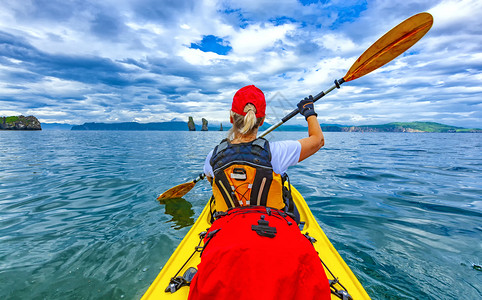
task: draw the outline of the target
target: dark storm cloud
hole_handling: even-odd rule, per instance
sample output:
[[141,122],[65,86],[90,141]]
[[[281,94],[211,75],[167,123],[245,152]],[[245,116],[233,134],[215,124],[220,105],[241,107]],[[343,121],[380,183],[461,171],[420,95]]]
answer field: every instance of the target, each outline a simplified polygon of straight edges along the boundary
[[117,86],[126,86],[136,83],[126,75],[130,72],[119,64],[110,59],[93,56],[85,56],[58,54],[51,54],[40,51],[21,38],[0,31],[0,56],[21,61],[21,65],[25,70],[30,71],[29,76],[38,80],[42,76],[51,76],[68,80],[73,80],[85,83],[100,83]]
[[[76,1],[74,0],[32,0],[30,1],[9,1],[6,5],[11,7],[17,17],[21,19],[40,19],[55,20],[61,22],[69,19],[78,11],[86,8],[90,5],[86,2],[81,0]],[[15,6],[11,4],[15,2]]]
[[120,16],[108,14],[104,12],[99,12],[101,13],[97,13],[91,23],[91,29],[92,33],[101,38],[116,40],[128,31],[127,28],[119,17]]

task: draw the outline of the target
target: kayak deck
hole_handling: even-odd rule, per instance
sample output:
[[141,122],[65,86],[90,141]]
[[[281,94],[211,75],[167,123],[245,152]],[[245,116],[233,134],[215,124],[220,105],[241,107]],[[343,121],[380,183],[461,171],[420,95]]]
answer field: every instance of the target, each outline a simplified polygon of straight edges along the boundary
[[[181,242],[149,288],[142,297],[142,300],[153,299],[188,299],[189,287],[182,287],[174,293],[164,291],[169,285],[171,279],[180,270],[178,276],[182,276],[189,267],[197,267],[201,260],[199,253],[193,253],[200,242],[199,234],[207,230],[211,226],[210,204],[208,202],[198,219]],[[292,191],[293,199],[299,211],[301,220],[304,224],[302,231],[303,234],[308,233],[312,237],[316,239],[314,246],[325,266],[325,272],[329,280],[334,280],[332,274],[336,277],[343,286],[338,283],[332,286],[338,290],[346,290],[353,299],[370,299],[363,287],[328,239],[315,219],[304,199],[296,189],[292,186]],[[339,299],[341,298],[332,293],[331,299]]]

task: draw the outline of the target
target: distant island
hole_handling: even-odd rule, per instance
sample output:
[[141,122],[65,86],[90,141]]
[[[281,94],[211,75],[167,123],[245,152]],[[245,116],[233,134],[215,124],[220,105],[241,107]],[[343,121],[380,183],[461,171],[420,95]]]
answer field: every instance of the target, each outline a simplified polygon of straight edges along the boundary
[[[323,131],[328,132],[411,132],[456,133],[482,133],[482,129],[471,129],[453,126],[432,122],[395,122],[381,125],[370,125],[356,126],[332,124],[321,124]],[[152,131],[220,131],[220,125],[208,125],[207,121],[203,118],[203,126],[195,125],[191,118],[189,123],[180,121],[145,123],[130,122],[114,123],[86,123],[79,125],[72,126],[71,130],[117,130]],[[298,125],[284,125],[275,130],[278,131],[306,131],[306,126]],[[265,123],[259,130],[264,131],[272,125]],[[226,126],[224,130],[230,129]]]
[[37,118],[33,116],[28,116],[26,117],[22,115],[18,116],[16,116],[0,117],[0,130],[42,130],[41,125]]

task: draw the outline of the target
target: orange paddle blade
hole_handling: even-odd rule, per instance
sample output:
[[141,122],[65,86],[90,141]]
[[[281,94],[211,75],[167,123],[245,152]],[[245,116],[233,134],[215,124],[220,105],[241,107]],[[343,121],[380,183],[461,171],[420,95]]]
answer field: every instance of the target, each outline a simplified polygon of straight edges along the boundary
[[191,181],[191,182],[181,184],[174,187],[168,190],[162,194],[156,200],[160,201],[168,199],[179,198],[183,197],[186,194],[194,187],[196,183],[195,181]]
[[426,34],[430,29],[433,23],[433,18],[431,14],[425,12],[412,16],[395,27],[380,38],[358,58],[358,59],[343,78],[345,82],[347,82],[361,77],[386,64],[404,52],[412,46]]

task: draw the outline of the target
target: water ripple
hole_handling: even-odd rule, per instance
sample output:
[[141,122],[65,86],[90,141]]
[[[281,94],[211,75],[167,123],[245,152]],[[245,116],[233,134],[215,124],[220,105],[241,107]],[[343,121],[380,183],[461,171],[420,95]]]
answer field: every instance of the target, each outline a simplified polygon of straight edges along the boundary
[[[167,205],[159,205],[155,199],[157,195],[175,185],[192,180],[201,171],[205,156],[223,137],[225,133],[213,132],[0,132],[0,267],[0,299],[38,298],[59,299],[109,299],[114,298],[137,299],[143,294],[203,208],[210,194],[210,186],[202,181],[183,199],[179,199]],[[479,272],[470,266],[481,261],[482,207],[482,146],[480,134],[402,134],[326,133],[326,147],[302,163],[289,170],[291,181],[305,197],[316,218],[334,245],[374,299],[421,299],[482,298]],[[271,135],[270,139],[300,139],[306,134],[279,132]]]

